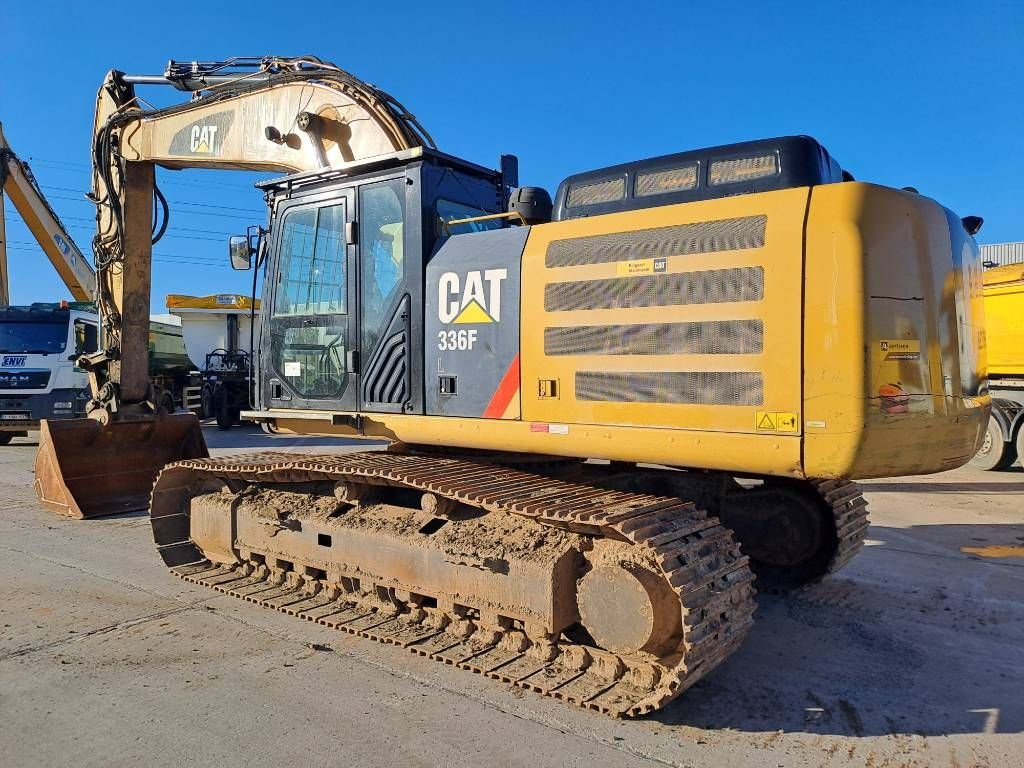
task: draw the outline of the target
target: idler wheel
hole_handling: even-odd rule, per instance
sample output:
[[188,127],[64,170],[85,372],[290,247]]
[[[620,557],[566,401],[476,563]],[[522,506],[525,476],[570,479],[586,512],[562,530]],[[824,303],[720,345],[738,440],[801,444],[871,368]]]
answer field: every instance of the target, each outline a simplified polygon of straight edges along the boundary
[[660,655],[681,630],[680,601],[663,578],[642,565],[630,562],[600,563],[582,577],[578,585],[577,598],[582,624],[601,648],[620,654],[630,654],[642,651]]

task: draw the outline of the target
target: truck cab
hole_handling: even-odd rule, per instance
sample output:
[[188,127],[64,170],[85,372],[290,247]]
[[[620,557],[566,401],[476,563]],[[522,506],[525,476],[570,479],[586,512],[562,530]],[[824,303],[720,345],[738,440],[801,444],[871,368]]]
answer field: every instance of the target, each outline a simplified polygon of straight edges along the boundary
[[40,420],[81,417],[89,398],[87,374],[73,362],[78,355],[96,351],[98,318],[92,304],[60,302],[0,307],[0,444],[8,443],[13,437],[26,435],[29,429],[38,429]]

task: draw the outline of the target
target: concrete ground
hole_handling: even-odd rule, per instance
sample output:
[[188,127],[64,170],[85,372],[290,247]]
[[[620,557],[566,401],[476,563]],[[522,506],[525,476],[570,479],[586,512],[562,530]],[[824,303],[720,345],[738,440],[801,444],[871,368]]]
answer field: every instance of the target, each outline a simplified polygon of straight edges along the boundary
[[[0,761],[5,766],[235,765],[316,766],[620,766],[650,764],[681,766],[1021,766],[1024,753],[1024,470],[988,474],[968,468],[936,476],[865,483],[873,515],[869,545],[838,577],[789,597],[760,596],[755,628],[738,654],[667,709],[641,721],[615,721],[412,655],[188,585],[167,573],[154,552],[147,519],[141,515],[86,521],[61,520],[38,507],[31,489],[35,435],[0,448]],[[336,440],[271,437],[254,430],[206,430],[214,454],[263,448],[317,452],[352,449]]]

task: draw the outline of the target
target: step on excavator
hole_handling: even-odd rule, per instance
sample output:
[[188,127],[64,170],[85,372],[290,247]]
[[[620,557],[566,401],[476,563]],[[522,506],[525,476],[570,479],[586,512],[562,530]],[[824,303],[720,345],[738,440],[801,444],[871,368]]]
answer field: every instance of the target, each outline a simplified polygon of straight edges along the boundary
[[[584,172],[562,181],[555,196],[519,184],[512,155],[496,171],[443,153],[411,114],[388,94],[315,57],[171,63],[162,76],[108,74],[97,101],[94,154],[102,350],[85,362],[95,378],[89,419],[50,424],[38,453],[37,488],[46,505],[84,517],[149,506],[156,548],[171,571],[188,581],[614,716],[637,716],[662,708],[737,650],[752,623],[754,587],[787,590],[841,569],[862,546],[868,524],[865,500],[852,480],[943,471],[966,463],[978,448],[987,420],[976,218],[962,218],[920,194],[855,181],[816,140],[800,135],[696,150]],[[230,241],[232,266],[264,270],[256,405],[244,416],[278,431],[386,440],[388,449],[314,456],[269,452],[210,459],[194,418],[156,414],[146,395],[143,334],[148,318],[156,167],[259,169],[287,174],[258,184],[269,206],[268,224]],[[182,105],[145,110],[135,87],[166,83],[192,94]]]

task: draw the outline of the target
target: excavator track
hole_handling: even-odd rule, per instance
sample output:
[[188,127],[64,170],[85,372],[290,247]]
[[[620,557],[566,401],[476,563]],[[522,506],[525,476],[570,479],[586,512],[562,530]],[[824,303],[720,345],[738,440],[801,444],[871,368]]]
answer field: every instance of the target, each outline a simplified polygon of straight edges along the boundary
[[869,524],[868,505],[859,485],[851,481],[838,479],[812,481],[813,487],[832,514],[837,541],[835,550],[824,572],[815,581],[819,581],[826,576],[835,573],[847,564],[859,551],[863,546],[867,535]]
[[[349,633],[395,645],[448,664],[614,716],[638,716],[660,709],[715,668],[738,648],[752,625],[754,578],[730,531],[694,504],[680,498],[602,489],[485,463],[448,458],[374,452],[324,456],[261,453],[224,459],[191,459],[168,465],[158,477],[152,494],[151,519],[160,554],[174,573],[187,581]],[[581,552],[610,551],[630,569],[658,568],[651,595],[663,593],[679,603],[666,612],[664,600],[653,602],[654,624],[674,614],[677,627],[654,653],[645,647],[625,652],[599,647],[582,621],[563,632],[546,633],[533,624],[472,607],[472,596],[462,596],[466,605],[440,594],[429,598],[431,588],[380,576],[371,578],[363,564],[343,563],[324,569],[322,562],[287,561],[231,547],[227,555],[201,551],[192,538],[189,518],[191,501],[219,485],[227,509],[236,510],[263,489],[304,488],[328,482],[349,489],[341,495],[356,498],[353,487],[395,489],[424,495],[433,511],[449,503],[538,531],[553,529],[580,542]],[[579,583],[618,579],[619,572],[595,558]],[[575,580],[569,584],[555,582],[556,602],[578,590]],[[616,596],[598,605],[615,606],[618,594],[597,586],[597,597]],[[490,568],[485,552],[473,567]],[[291,520],[268,521],[285,529]]]

